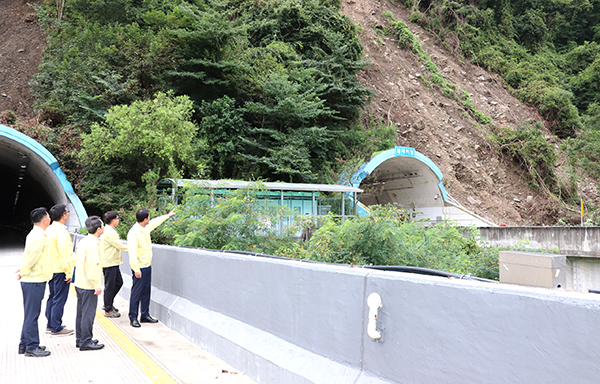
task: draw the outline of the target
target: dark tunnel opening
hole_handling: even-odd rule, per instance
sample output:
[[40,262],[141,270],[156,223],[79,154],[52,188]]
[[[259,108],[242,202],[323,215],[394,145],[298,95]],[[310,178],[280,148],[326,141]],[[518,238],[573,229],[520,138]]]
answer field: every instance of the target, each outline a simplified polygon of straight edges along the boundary
[[0,180],[3,180],[3,185],[0,189],[0,243],[2,246],[23,245],[27,234],[32,229],[32,224],[29,215],[32,209],[39,207],[45,207],[48,209],[54,204],[53,200],[46,190],[39,181],[35,180],[26,170],[21,181],[19,170],[0,163]]

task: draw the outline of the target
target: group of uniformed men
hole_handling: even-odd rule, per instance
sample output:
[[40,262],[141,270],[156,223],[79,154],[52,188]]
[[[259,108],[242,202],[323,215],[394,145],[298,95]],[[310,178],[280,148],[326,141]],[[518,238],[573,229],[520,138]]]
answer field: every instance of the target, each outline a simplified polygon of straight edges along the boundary
[[[119,265],[123,263],[121,251],[128,252],[132,275],[132,282],[129,311],[130,324],[134,327],[141,327],[140,322],[155,323],[159,321],[150,316],[149,307],[151,292],[151,272],[152,250],[150,232],[172,216],[174,212],[150,220],[149,209],[143,208],[136,212],[136,222],[129,231],[126,245],[122,243],[116,230],[119,220],[117,212],[109,211],[104,214],[104,223],[99,216],[90,216],[85,222],[88,235],[77,243],[76,253],[66,224],[69,219],[69,211],[65,204],[57,204],[48,211],[44,207],[35,209],[29,213],[34,227],[27,236],[21,268],[17,272],[17,278],[20,282],[23,294],[24,318],[18,353],[33,357],[43,357],[51,354],[44,346],[40,345],[38,323],[45,287],[48,282],[49,292],[45,313],[47,320],[46,332],[53,336],[68,336],[76,333],[76,347],[82,351],[103,349],[104,345],[93,339],[93,326],[98,298],[102,291],[102,281],[104,277],[104,316],[111,318],[120,318],[119,310],[114,307],[114,298],[124,284]],[[66,328],[61,322],[71,282],[77,294],[77,308],[75,324],[75,331]],[[138,310],[142,315],[138,321]]]

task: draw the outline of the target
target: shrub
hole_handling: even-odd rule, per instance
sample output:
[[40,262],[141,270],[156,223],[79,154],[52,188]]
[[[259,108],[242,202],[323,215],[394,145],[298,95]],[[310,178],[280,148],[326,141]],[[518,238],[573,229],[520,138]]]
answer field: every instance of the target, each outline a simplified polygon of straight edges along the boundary
[[495,143],[499,151],[506,154],[521,166],[527,173],[532,186],[553,192],[558,183],[554,171],[556,164],[556,153],[554,147],[546,139],[543,131],[539,122],[534,122],[536,123],[524,126],[519,126],[515,129],[507,128],[499,128],[497,134],[493,135],[491,138]]

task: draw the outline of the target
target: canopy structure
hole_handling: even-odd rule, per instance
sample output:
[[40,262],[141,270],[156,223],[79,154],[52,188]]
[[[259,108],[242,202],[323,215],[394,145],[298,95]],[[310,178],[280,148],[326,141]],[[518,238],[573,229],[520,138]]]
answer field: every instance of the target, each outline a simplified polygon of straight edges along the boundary
[[56,158],[45,148],[35,140],[11,128],[0,125],[0,172],[3,182],[0,201],[3,214],[0,218],[0,229],[4,230],[11,229],[26,233],[31,227],[29,215],[32,209],[42,206],[48,208],[56,204],[66,204],[70,212],[70,218],[66,226],[72,231],[83,226],[87,217],[86,210],[61,169]]
[[[257,198],[264,202],[288,207],[296,215],[312,218],[318,227],[320,218],[327,215],[332,215],[344,220],[357,214],[358,195],[363,190],[352,186],[340,185],[273,182],[253,182],[237,180],[201,180],[179,179],[162,179],[158,185],[159,191],[168,193],[174,201],[178,201],[178,189],[190,183],[210,190],[211,196],[217,196],[227,194],[229,190],[257,187],[260,183],[261,190],[257,194]],[[280,220],[278,230],[280,231],[294,223],[296,218],[288,216]]]
[[[410,212],[415,219],[426,219],[431,223],[439,222],[445,219],[450,219],[465,225],[489,226],[494,224],[468,211],[450,197],[443,184],[443,174],[433,161],[413,148],[398,146],[374,156],[370,161],[362,165],[353,175],[350,180],[351,186],[363,188],[364,192],[359,198],[360,202],[366,206],[381,204],[397,203]],[[367,210],[363,208],[358,214],[365,214]]]
[[[360,193],[362,189],[350,186],[335,184],[316,184],[296,183],[274,182],[259,182],[263,187],[268,190],[288,191],[325,192]],[[256,182],[236,180],[208,180],[186,179],[165,179],[160,183],[169,183],[174,187],[182,187],[187,183],[191,183],[212,189],[238,189],[247,188],[257,184]]]

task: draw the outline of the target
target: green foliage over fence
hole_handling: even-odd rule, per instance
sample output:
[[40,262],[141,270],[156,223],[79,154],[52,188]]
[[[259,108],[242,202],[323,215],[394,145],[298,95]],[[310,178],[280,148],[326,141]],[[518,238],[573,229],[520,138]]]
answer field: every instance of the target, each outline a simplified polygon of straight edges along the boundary
[[340,222],[339,218],[328,215],[307,243],[296,238],[305,223],[305,218],[296,216],[294,225],[288,227],[282,232],[277,231],[281,218],[294,216],[287,208],[268,204],[258,198],[260,188],[234,190],[217,198],[202,186],[189,185],[186,190],[181,203],[176,209],[176,216],[165,225],[165,233],[174,240],[175,245],[199,247],[222,250],[236,250],[333,263],[361,265],[402,265],[422,267],[478,276],[493,279],[498,279],[498,249],[488,247],[483,243],[479,234],[474,228],[460,228],[449,222],[427,227],[420,223],[412,221],[404,210],[395,206],[374,206],[370,216],[357,217]]

